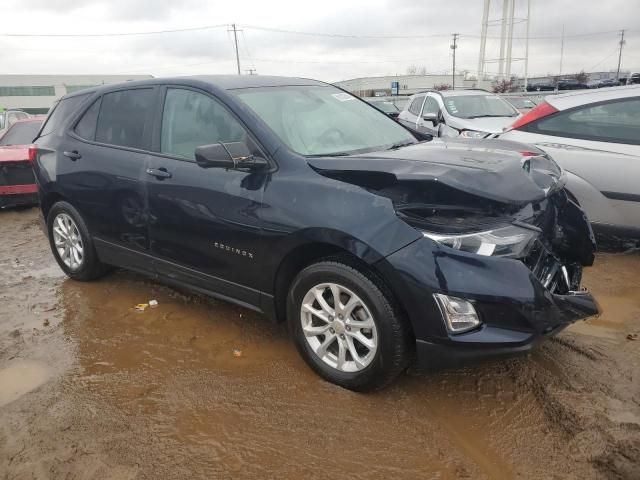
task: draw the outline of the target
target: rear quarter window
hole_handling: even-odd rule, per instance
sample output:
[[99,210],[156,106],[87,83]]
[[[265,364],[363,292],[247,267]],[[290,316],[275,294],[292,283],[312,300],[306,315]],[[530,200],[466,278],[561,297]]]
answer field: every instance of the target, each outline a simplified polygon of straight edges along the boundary
[[75,110],[87,96],[87,94],[62,99],[56,104],[52,108],[51,112],[45,121],[45,123],[39,136],[42,137],[50,134],[56,131],[61,125]]
[[101,103],[101,98],[98,98],[85,112],[77,124],[74,131],[80,137],[84,139],[93,141],[95,138],[97,124]]
[[640,98],[625,99],[589,105],[554,114],[530,125],[528,131],[539,134],[581,139],[614,143],[633,144],[640,145]]

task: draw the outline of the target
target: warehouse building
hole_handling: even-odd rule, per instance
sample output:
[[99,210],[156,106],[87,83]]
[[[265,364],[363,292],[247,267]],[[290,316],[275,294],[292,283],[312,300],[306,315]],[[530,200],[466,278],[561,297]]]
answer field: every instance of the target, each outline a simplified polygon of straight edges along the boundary
[[[451,87],[453,83],[452,75],[399,75],[395,76],[366,77],[334,82],[335,85],[361,97],[365,97],[395,95],[411,95],[427,89],[439,88],[443,86]],[[490,90],[492,86],[491,80],[476,80],[476,78],[462,74],[456,74],[455,79],[455,88],[479,88]]]
[[152,78],[152,75],[0,75],[0,109],[19,109],[33,114],[46,113],[53,103],[62,96],[85,88],[114,83]]

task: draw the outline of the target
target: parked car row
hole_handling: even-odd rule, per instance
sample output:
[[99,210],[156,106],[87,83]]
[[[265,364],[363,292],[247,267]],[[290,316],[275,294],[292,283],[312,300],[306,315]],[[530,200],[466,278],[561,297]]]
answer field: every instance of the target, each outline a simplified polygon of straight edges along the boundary
[[486,137],[522,117],[510,103],[485,91],[424,92],[413,97],[397,123],[375,107],[334,86],[307,79],[260,76],[221,76],[148,80],[98,87],[65,96],[54,106],[30,150],[53,256],[67,276],[84,281],[96,279],[113,266],[128,268],[260,311],[274,320],[288,322],[295,345],[306,362],[323,378],[347,388],[361,391],[384,387],[401,373],[415,356],[420,367],[432,370],[527,352],[544,338],[556,334],[572,322],[598,314],[598,304],[581,286],[582,269],[593,263],[595,246],[585,214],[565,190],[566,174],[545,151],[532,145]]

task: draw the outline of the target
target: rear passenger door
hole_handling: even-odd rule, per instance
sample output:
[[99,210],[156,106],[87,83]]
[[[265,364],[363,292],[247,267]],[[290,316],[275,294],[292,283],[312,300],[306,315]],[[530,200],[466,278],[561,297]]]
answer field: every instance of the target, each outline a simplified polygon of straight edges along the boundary
[[417,130],[418,121],[420,117],[420,115],[425,98],[425,95],[417,95],[411,99],[407,109],[400,114],[399,119],[400,123],[409,128],[413,130]]
[[136,269],[152,270],[152,266],[143,254],[148,253],[149,245],[145,199],[145,168],[151,140],[151,124],[158,88],[152,87],[125,89],[106,93],[92,101],[73,126],[59,161],[65,164],[68,173],[58,179],[70,200],[81,212],[94,238],[98,253],[103,261]]
[[145,179],[148,193],[151,247],[158,273],[181,282],[191,284],[252,305],[260,304],[257,284],[261,255],[259,210],[262,204],[262,194],[269,174],[218,168],[203,168],[195,162],[195,150],[198,146],[231,142],[245,142],[254,155],[265,157],[247,130],[223,104],[208,93],[186,87],[173,86],[162,89],[163,103],[162,114],[158,116],[154,130],[154,155],[149,157]]

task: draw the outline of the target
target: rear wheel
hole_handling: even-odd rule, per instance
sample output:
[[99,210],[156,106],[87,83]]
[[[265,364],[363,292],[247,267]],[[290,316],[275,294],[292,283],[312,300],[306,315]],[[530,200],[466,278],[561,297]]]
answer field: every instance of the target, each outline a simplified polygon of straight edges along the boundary
[[53,205],[47,217],[47,227],[50,245],[54,256],[57,262],[66,275],[74,279],[84,281],[92,280],[101,276],[108,271],[108,267],[100,262],[97,256],[91,236],[85,223],[77,209],[67,202],[61,201]]
[[365,391],[382,388],[396,378],[408,366],[411,350],[411,335],[406,321],[395,306],[387,289],[372,275],[337,261],[325,261],[309,266],[299,273],[292,284],[288,299],[288,320],[297,348],[307,363],[321,376],[331,382],[352,390]]

